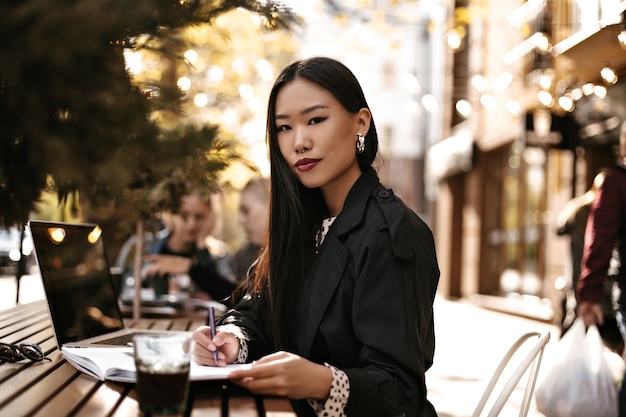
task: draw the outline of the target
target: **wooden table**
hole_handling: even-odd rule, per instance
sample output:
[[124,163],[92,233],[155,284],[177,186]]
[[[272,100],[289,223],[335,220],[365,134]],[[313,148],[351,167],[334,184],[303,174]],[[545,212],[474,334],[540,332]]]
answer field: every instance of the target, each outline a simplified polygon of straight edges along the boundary
[[[133,384],[102,382],[78,371],[63,358],[56,344],[46,304],[43,300],[0,311],[0,341],[12,344],[27,342],[39,344],[50,361],[35,363],[26,360],[15,364],[0,363],[0,417],[39,416],[46,417],[69,416],[112,416],[119,417],[140,415]],[[190,417],[206,417],[230,416],[253,417],[264,415],[271,417],[296,417],[288,400],[282,398],[259,398],[240,388],[225,381],[192,382],[190,389]],[[128,327],[181,330],[191,330],[205,323],[205,317],[187,318],[148,318],[124,322]]]

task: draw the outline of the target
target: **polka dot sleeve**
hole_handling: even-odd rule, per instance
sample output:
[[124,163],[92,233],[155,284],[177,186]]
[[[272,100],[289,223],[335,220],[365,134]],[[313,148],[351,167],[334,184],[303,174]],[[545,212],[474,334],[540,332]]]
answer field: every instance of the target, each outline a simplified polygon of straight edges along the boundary
[[248,356],[248,348],[247,343],[245,339],[239,339],[240,344],[240,348],[238,356],[234,363],[237,364],[245,364]]
[[315,411],[318,417],[346,417],[345,408],[348,401],[350,390],[349,380],[346,374],[342,371],[326,363],[324,364],[332,370],[332,380],[329,398],[324,401],[320,400],[309,399],[308,402]]

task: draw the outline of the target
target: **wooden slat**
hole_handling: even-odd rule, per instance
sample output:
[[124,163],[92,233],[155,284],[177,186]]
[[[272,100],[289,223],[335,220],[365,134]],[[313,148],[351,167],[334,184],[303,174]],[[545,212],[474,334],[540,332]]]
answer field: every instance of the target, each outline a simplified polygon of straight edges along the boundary
[[34,317],[38,318],[40,320],[44,320],[49,319],[49,313],[45,310],[26,310],[14,316],[8,316],[0,318],[0,329],[5,329],[12,325],[16,325],[22,323],[26,320],[31,319]]
[[[204,397],[194,401],[194,407],[191,413],[191,417],[221,417],[221,402],[219,398],[211,397]],[[250,397],[244,398],[241,397],[229,399],[229,416],[244,417],[260,417],[253,399]]]
[[153,319],[143,318],[141,318],[137,320],[127,319],[129,320],[124,320],[124,323],[126,327],[134,328],[138,328],[149,329]]
[[[194,402],[191,417],[221,417],[221,399],[224,392],[221,387],[225,383],[221,381],[203,381],[201,382],[195,382],[192,387],[192,391],[194,395]],[[259,417],[256,405],[253,397],[240,388],[227,383],[228,408],[229,416],[246,417]]]
[[[91,397],[99,391],[99,388],[103,383],[91,377],[81,373],[75,379],[68,379],[66,384],[59,390],[55,392],[32,415],[34,417],[47,417],[55,415],[63,416],[72,414],[76,408],[81,406],[87,397]],[[103,402],[100,410],[99,415],[106,415],[109,407],[114,403],[108,404]],[[59,371],[64,375],[71,375],[73,371],[63,368]]]
[[[116,417],[136,417],[140,416],[139,406],[133,391],[133,397],[129,396],[124,397],[118,407],[116,408],[111,416]],[[87,414],[85,417],[89,417]]]
[[190,322],[190,330],[193,330],[201,326],[203,326],[207,324],[207,319],[205,318],[192,318]]
[[[31,416],[35,414],[39,408],[45,407],[46,403],[59,392],[63,392],[66,385],[70,383],[73,379],[82,375],[79,371],[63,361],[63,365],[58,367],[41,379],[33,379],[21,373],[17,374],[11,379],[10,384],[5,382],[2,386],[3,390],[0,392],[0,396],[4,396],[7,385],[11,389],[12,393],[8,403],[4,404],[0,401],[0,405],[3,415],[12,416]],[[25,373],[33,369],[33,366],[23,372]],[[64,415],[66,414],[57,413],[47,416],[58,415]]]
[[27,314],[32,311],[47,311],[47,306],[45,300],[40,300],[33,302],[24,304],[20,304],[8,309],[0,311],[0,322],[7,317],[12,318],[23,314]]
[[45,312],[38,311],[40,312],[28,312],[30,313],[17,316],[11,319],[7,319],[0,323],[0,328],[1,330],[0,337],[4,337],[18,331],[40,322],[42,325],[50,327],[50,322],[49,315]]
[[21,326],[18,328],[14,326],[10,326],[10,331],[2,335],[1,342],[13,344],[18,343],[25,341],[29,341],[38,334],[46,331],[51,330],[50,323],[46,324],[46,322],[41,320],[30,322],[30,325],[26,327]]
[[[140,416],[139,407],[134,390],[128,396],[124,397],[112,415],[112,417],[136,417]],[[89,416],[85,414],[85,417],[89,417]]]
[[[108,415],[110,409],[111,413],[117,412],[118,407],[125,398],[131,391],[134,385],[109,382],[106,382],[98,386],[97,391],[92,393],[84,402],[76,414],[78,416],[103,416]],[[139,416],[136,406],[133,410],[128,410],[129,414],[125,414],[134,417]]]
[[292,407],[290,403],[287,399],[283,398],[277,398],[272,397],[263,399],[266,413],[266,417],[296,417]]
[[154,319],[149,327],[150,329],[161,330],[170,330],[172,325],[172,323],[171,319],[161,319],[159,320],[155,319],[155,321]]

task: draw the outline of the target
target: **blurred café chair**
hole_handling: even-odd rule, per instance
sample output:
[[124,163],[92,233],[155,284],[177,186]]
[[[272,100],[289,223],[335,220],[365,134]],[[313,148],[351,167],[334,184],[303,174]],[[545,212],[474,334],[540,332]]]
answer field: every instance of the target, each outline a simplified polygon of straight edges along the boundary
[[[544,350],[550,338],[550,331],[540,332],[528,332],[519,337],[504,356],[493,374],[472,416],[479,417],[482,413],[491,398],[491,403],[488,417],[497,417],[500,413],[518,385],[524,374],[528,373],[528,380],[524,392],[524,396],[520,408],[519,417],[527,416],[532,398]],[[499,382],[505,370],[512,367],[511,360],[516,357],[522,356],[517,366],[510,374],[499,394],[495,399],[492,395],[496,386]],[[520,350],[525,344],[529,348],[523,357],[523,351]]]

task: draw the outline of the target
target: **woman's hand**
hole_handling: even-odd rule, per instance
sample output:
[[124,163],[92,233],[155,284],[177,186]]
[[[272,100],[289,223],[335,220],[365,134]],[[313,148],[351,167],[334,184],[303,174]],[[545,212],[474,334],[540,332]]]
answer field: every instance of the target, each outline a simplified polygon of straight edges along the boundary
[[176,275],[177,274],[187,274],[191,266],[192,260],[186,257],[173,255],[145,255],[144,260],[149,263],[143,270],[144,277],[156,276],[168,274]]
[[[194,359],[199,365],[222,366],[234,363],[238,356],[240,347],[239,339],[232,333],[217,329],[217,333],[215,337],[211,339],[209,326],[201,326],[193,332],[192,337],[195,343],[194,352]],[[213,353],[218,350],[218,361],[216,364]]]
[[602,307],[600,303],[595,303],[587,301],[584,301],[579,304],[578,309],[578,316],[582,318],[586,326],[588,327],[594,324],[600,325],[600,326],[604,324],[604,319],[603,314]]
[[229,379],[256,394],[283,396],[294,399],[301,399],[306,398],[324,400],[330,395],[330,391],[332,379],[332,372],[328,367],[314,363],[295,354],[284,352],[277,352],[264,357],[254,362],[250,368],[235,371],[230,374]]

